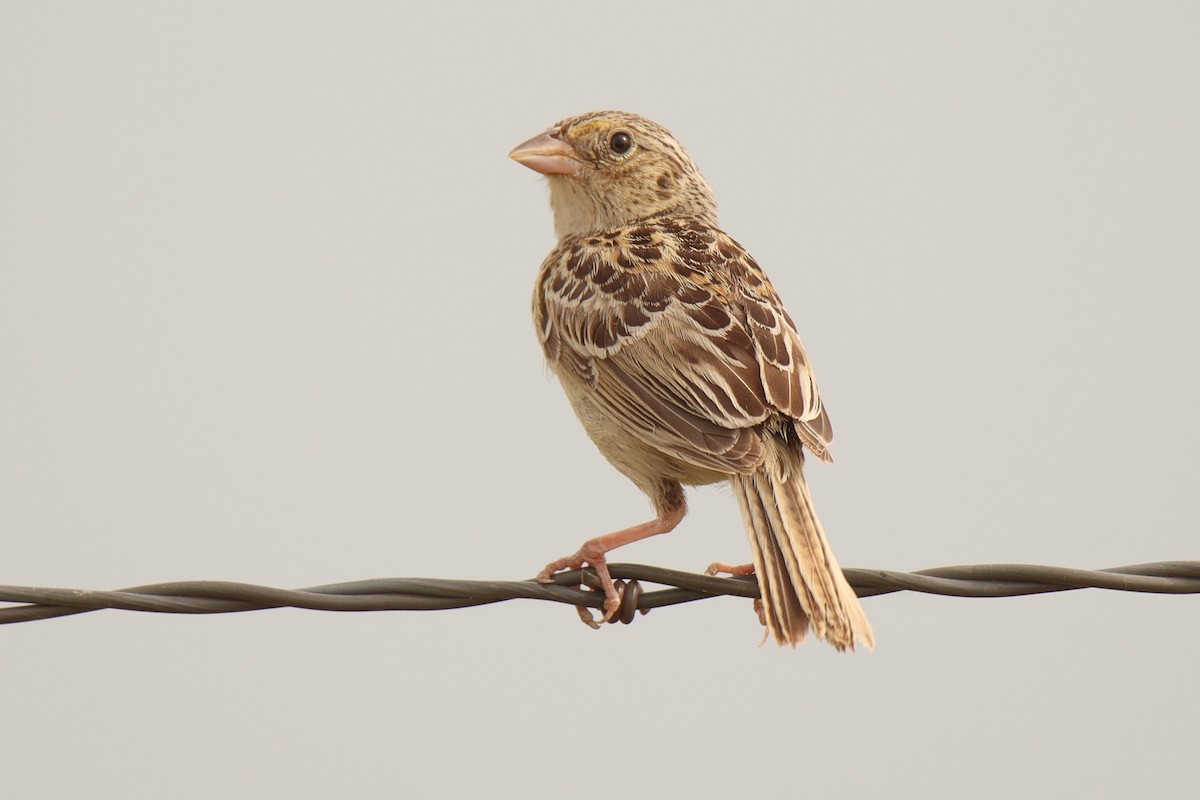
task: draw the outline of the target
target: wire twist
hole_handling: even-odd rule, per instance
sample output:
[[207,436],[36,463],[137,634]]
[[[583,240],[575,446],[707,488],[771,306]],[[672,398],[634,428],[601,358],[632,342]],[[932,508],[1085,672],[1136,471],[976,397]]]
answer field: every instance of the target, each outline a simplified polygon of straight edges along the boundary
[[[418,578],[382,578],[289,590],[252,584],[217,581],[191,581],[153,584],[112,591],[10,586],[0,586],[0,602],[25,604],[0,609],[0,625],[66,616],[104,609],[183,614],[218,614],[287,607],[335,611],[435,610],[476,606],[516,599],[536,599],[601,609],[603,595],[578,587],[582,583],[594,585],[595,574],[578,570],[555,575],[552,585],[530,581],[488,581]],[[860,598],[903,591],[958,597],[1009,597],[1092,588],[1157,594],[1200,594],[1200,561],[1169,561],[1093,570],[1036,565],[1001,564],[940,567],[909,573],[887,570],[847,569],[843,571]],[[609,564],[611,575],[621,581],[622,606],[614,621],[629,623],[637,612],[720,596],[759,598],[757,582],[751,577],[717,577],[637,564]],[[648,592],[642,589],[640,581],[671,587]]]

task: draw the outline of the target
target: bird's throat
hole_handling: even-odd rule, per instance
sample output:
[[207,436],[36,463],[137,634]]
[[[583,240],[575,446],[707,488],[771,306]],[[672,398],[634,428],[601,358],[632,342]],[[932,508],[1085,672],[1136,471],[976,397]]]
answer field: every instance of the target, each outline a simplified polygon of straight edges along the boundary
[[551,175],[548,179],[556,236],[560,240],[573,236],[578,236],[618,226],[623,222],[604,199],[593,194],[586,185],[571,177]]

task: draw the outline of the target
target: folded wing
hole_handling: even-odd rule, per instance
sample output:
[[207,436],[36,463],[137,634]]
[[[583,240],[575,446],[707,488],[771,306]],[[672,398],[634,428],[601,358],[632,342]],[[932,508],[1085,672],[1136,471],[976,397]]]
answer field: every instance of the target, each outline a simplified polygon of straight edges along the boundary
[[724,234],[700,222],[670,220],[591,238],[566,241],[546,260],[534,299],[535,320],[549,361],[591,385],[593,401],[631,434],[674,457],[712,470],[745,474],[755,471],[764,458],[760,427],[789,420],[803,443],[818,457],[827,460],[832,431],[802,344],[772,285],[748,254]]

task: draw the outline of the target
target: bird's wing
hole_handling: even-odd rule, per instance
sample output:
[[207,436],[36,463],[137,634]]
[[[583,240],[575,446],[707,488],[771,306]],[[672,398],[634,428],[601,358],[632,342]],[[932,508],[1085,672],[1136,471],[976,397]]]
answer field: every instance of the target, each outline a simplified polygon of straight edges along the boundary
[[813,454],[823,461],[833,461],[829,448],[833,438],[832,426],[821,399],[814,372],[794,324],[772,284],[756,262],[735,242],[721,234],[728,248],[728,264],[732,272],[739,276],[733,280],[739,288],[735,303],[743,312],[746,325],[754,341],[767,402],[773,408],[792,418],[797,434]]
[[763,460],[763,447],[755,427],[777,413],[791,418],[799,436],[818,457],[827,458],[831,431],[800,341],[772,286],[750,257],[728,237],[706,225],[669,220],[564,243],[546,260],[534,299],[535,319],[549,361],[591,387],[591,399],[628,433],[681,460],[721,472],[751,473]]

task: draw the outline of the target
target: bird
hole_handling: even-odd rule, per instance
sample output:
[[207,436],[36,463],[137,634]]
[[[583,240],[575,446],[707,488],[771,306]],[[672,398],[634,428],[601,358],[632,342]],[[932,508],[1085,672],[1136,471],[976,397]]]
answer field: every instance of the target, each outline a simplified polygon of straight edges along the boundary
[[613,618],[621,601],[607,567],[606,554],[615,548],[675,529],[687,512],[684,487],[728,482],[739,502],[754,561],[741,567],[715,562],[708,573],[755,574],[760,590],[759,617],[777,644],[797,646],[810,631],[840,651],[875,644],[871,625],[829,546],[804,477],[805,450],[820,461],[831,461],[832,428],[800,336],[770,280],[749,253],[718,226],[715,194],[686,150],[664,126],[637,114],[607,109],[566,118],[514,148],[509,158],[547,177],[557,243],[538,271],[532,303],[535,328],[546,359],[591,440],[610,463],[648,497],[656,513],[652,520],[586,540],[577,552],[549,563],[536,578],[549,583],[557,572],[591,567],[605,595],[603,615],[597,620],[582,606],[580,616],[593,627]]

